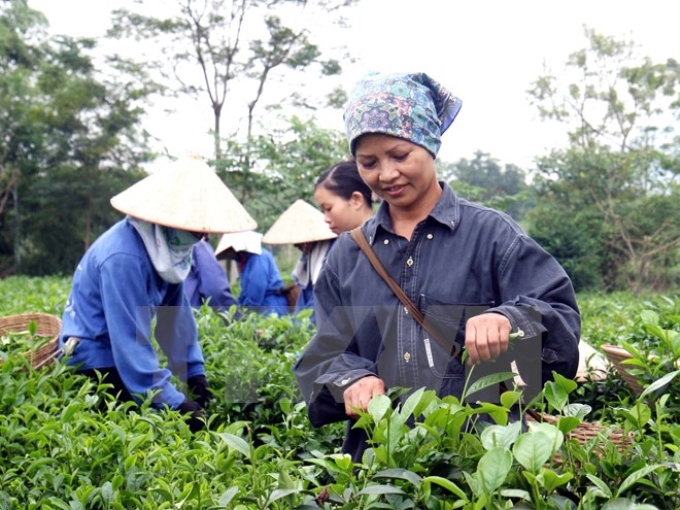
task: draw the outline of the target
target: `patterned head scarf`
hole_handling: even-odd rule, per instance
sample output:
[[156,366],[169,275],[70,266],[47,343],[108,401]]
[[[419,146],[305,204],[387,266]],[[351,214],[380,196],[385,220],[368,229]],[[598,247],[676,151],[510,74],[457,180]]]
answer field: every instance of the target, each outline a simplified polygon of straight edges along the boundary
[[398,137],[423,147],[436,157],[441,144],[441,136],[454,120],[462,105],[462,101],[425,73],[410,73],[386,74],[370,73],[356,84],[350,95],[344,114],[345,127],[351,153],[355,156],[355,147],[357,138],[366,133],[379,133]]

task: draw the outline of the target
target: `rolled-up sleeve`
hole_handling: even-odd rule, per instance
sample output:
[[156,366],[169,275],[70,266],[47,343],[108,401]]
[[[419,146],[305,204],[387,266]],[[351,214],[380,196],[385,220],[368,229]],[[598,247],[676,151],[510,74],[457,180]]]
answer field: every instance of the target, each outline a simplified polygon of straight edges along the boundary
[[529,237],[521,235],[517,237],[505,255],[498,272],[502,304],[492,310],[503,314],[509,318],[515,331],[522,331],[522,337],[513,341],[516,362],[523,380],[536,390],[540,390],[545,382],[551,379],[554,371],[570,379],[576,375],[579,357],[578,345],[581,325],[580,316],[572,284],[566,273],[556,260]]

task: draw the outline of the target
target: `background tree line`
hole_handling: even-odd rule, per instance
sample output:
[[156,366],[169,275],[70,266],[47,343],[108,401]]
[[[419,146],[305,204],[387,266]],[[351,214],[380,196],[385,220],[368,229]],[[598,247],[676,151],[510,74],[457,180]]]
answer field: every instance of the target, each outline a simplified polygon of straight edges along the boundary
[[[140,48],[155,46],[164,49],[159,55],[140,51],[136,59],[114,54],[103,55],[97,40],[48,35],[45,18],[22,0],[3,0],[0,9],[0,272],[36,275],[71,274],[80,256],[97,236],[121,217],[109,204],[109,198],[145,175],[144,165],[156,159],[141,121],[153,99],[189,94],[207,99],[214,117],[212,162],[218,173],[256,219],[263,233],[297,197],[311,201],[315,177],[331,164],[348,156],[343,132],[320,128],[308,113],[343,106],[345,91],[330,86],[341,71],[342,55],[326,55],[303,28],[294,28],[295,10],[309,7],[296,0],[177,0],[177,7],[166,19],[123,10],[116,12],[109,35],[113,38],[135,38]],[[534,169],[503,164],[481,149],[470,159],[438,163],[440,174],[462,196],[508,212],[565,266],[578,289],[610,290],[628,288],[636,291],[677,289],[680,282],[680,138],[674,129],[680,119],[680,65],[672,58],[660,64],[636,55],[633,41],[619,41],[586,29],[587,47],[572,54],[565,65],[567,79],[558,80],[548,69],[530,85],[528,96],[543,117],[561,122],[570,146],[537,159]],[[231,94],[237,89],[245,90],[245,124],[227,133],[221,123]],[[281,81],[301,83],[328,80],[330,92],[318,99],[300,89],[276,96]],[[313,3],[332,22],[342,22],[342,10],[351,8],[355,0],[330,0]],[[260,23],[259,37],[244,38],[245,27]],[[283,103],[295,107],[296,116],[277,113]],[[263,100],[269,90],[274,94],[269,103]],[[266,125],[256,114],[266,112]]]

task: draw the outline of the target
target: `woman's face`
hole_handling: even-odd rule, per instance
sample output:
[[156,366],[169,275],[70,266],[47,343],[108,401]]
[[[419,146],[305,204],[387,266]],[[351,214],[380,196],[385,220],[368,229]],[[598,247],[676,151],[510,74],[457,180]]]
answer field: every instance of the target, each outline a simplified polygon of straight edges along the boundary
[[359,192],[355,192],[351,199],[347,200],[342,197],[335,194],[320,184],[316,189],[314,193],[314,197],[317,204],[324,214],[324,219],[329,226],[330,230],[337,234],[351,230],[363,222],[362,209],[364,203],[363,198]]
[[420,146],[399,138],[381,134],[367,134],[360,137],[356,144],[356,159],[360,175],[375,194],[390,204],[390,209],[394,208],[405,212],[409,211],[430,210],[435,205],[441,194],[441,188],[437,180],[436,169],[433,157],[427,150]]

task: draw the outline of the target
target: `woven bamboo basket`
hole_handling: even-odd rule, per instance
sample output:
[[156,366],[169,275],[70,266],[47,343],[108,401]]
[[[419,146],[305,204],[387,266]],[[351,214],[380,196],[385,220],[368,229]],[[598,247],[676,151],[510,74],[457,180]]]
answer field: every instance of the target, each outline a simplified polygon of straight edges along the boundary
[[[621,454],[632,445],[633,433],[626,434],[621,428],[613,426],[606,426],[598,422],[581,422],[575,429],[566,434],[565,439],[573,439],[582,445],[587,445],[594,441],[601,443],[601,439],[605,438],[614,445]],[[526,413],[527,421],[544,422],[556,425],[559,419],[559,417],[544,413],[538,413],[534,411]],[[594,451],[599,457],[603,456],[605,452],[604,448],[598,444],[595,446]],[[560,452],[556,452],[553,459],[557,463],[562,463],[562,456]]]
[[642,386],[638,377],[630,372],[631,366],[622,363],[623,361],[632,357],[630,353],[621,347],[609,344],[601,345],[601,348],[620,374],[622,378],[637,395],[639,395],[644,391],[644,387]]
[[27,336],[27,341],[30,337],[29,332],[31,323],[35,323],[36,327],[35,335],[41,337],[49,338],[49,341],[37,348],[27,351],[26,355],[30,357],[30,361],[33,368],[38,369],[50,365],[56,356],[58,345],[58,339],[61,328],[61,319],[54,315],[42,313],[27,313],[0,318],[0,335],[25,332]]

